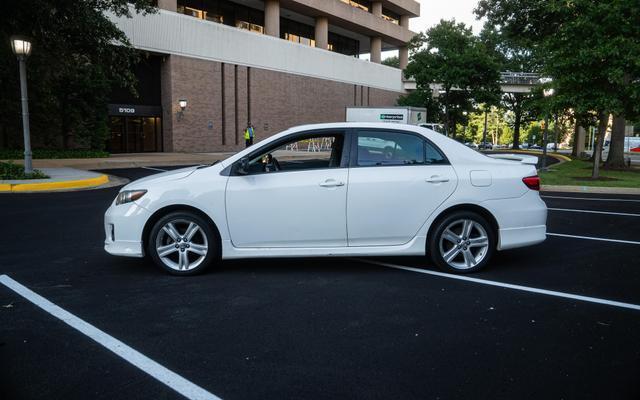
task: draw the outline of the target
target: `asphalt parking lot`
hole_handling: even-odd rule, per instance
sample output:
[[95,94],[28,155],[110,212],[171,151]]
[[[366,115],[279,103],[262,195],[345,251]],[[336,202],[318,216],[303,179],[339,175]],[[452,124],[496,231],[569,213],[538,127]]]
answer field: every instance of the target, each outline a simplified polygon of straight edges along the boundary
[[[490,268],[465,280],[436,272],[424,258],[310,259],[269,259],[229,261],[198,277],[180,278],[166,275],[146,260],[109,257],[103,250],[103,214],[119,188],[50,194],[7,194],[0,196],[3,221],[0,236],[0,316],[0,399],[181,399],[180,390],[194,398],[253,399],[289,398],[410,399],[464,399],[468,398],[519,399],[640,399],[640,196],[542,193],[549,208],[548,231],[554,234],[538,246],[497,253]],[[10,288],[12,281],[29,289],[74,316],[43,304],[47,312]],[[133,180],[160,171],[139,168],[108,171]],[[95,335],[122,350],[119,356],[90,338]],[[81,329],[75,329],[56,317],[56,313]],[[140,361],[136,367],[126,360]]]

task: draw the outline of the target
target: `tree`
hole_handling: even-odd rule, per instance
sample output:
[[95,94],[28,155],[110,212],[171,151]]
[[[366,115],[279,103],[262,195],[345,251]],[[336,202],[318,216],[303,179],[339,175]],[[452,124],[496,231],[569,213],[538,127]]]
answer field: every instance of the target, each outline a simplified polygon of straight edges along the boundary
[[0,113],[0,132],[4,135],[2,145],[15,146],[20,143],[21,131],[19,89],[16,61],[9,46],[9,37],[15,33],[31,36],[33,43],[33,51],[27,62],[30,97],[30,117],[34,144],[42,146],[70,145],[72,141],[87,147],[100,148],[104,146],[107,130],[106,120],[107,98],[113,87],[124,87],[134,91],[135,78],[132,72],[132,66],[138,59],[139,53],[133,49],[125,36],[108,17],[106,12],[119,16],[130,16],[130,6],[137,12],[155,12],[154,0],[20,0],[0,3]]
[[[480,39],[498,62],[501,71],[511,72],[536,73],[540,71],[540,66],[530,49],[519,45],[515,42],[511,40],[495,26],[486,22],[480,34]],[[537,101],[535,92],[530,93],[503,93],[501,100],[501,105],[507,110],[513,113],[512,125],[513,129],[513,141],[512,145],[513,149],[518,149],[520,145],[520,131],[523,123],[531,122],[539,118],[532,108],[533,104]]]
[[453,138],[456,134],[455,129],[457,123],[466,124],[466,114],[474,109],[475,105],[485,102],[496,102],[500,94],[498,65],[487,50],[485,46],[477,37],[473,36],[471,29],[453,20],[449,21],[441,20],[439,24],[425,32],[419,34],[412,40],[410,61],[405,71],[405,76],[415,78],[417,91],[432,94],[432,85],[440,92],[437,100],[443,112],[443,120],[447,133],[451,132]]
[[[590,124],[598,126],[592,173],[593,180],[599,178],[600,158],[609,115],[622,116],[628,119],[637,119],[640,114],[640,50],[640,2],[628,0],[610,1],[574,0],[570,2],[518,0],[481,0],[476,11],[478,16],[487,18],[490,23],[500,26],[501,31],[517,44],[533,49],[534,55],[543,61],[542,72],[552,78],[556,93],[551,101],[555,104],[571,107],[585,127]],[[623,160],[612,158],[610,166],[624,165]]]
[[382,62],[383,65],[390,66],[396,68],[400,68],[400,64],[399,57],[397,56],[393,56],[385,59]]
[[442,112],[437,101],[433,99],[431,91],[421,91],[417,90],[411,92],[408,94],[400,97],[397,101],[397,106],[402,106],[421,107],[426,109],[426,122],[442,122]]

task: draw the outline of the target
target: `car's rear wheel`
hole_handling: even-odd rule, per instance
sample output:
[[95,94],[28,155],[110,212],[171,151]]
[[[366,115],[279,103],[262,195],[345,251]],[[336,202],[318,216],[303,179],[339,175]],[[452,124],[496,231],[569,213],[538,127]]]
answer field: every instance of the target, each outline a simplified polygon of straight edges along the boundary
[[219,249],[219,241],[216,233],[209,223],[197,214],[187,211],[171,212],[159,219],[152,228],[147,243],[147,251],[156,264],[166,272],[176,275],[192,275],[200,273],[218,259]]
[[458,211],[447,216],[438,222],[433,232],[429,246],[429,252],[434,263],[441,269],[447,272],[458,273],[468,273],[477,271],[485,267],[492,256],[496,246],[496,236],[493,228],[487,220],[477,213],[465,211]]

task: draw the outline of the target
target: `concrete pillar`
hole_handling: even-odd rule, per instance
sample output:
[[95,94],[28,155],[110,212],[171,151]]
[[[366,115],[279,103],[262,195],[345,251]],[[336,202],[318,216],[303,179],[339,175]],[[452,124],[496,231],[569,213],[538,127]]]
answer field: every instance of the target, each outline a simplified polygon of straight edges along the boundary
[[177,0],[158,0],[158,8],[174,12],[178,11],[177,10]]
[[371,37],[370,44],[370,61],[376,63],[381,63],[382,38],[378,37]]
[[[404,70],[408,64],[408,46],[404,46],[399,48],[399,59],[400,69]],[[401,15],[400,18],[400,26],[406,29],[409,29],[409,19],[410,19],[408,15]]]
[[378,2],[372,2],[371,7],[372,14],[377,17],[382,17],[382,2],[376,1]]
[[265,0],[264,21],[265,19],[265,34],[276,37],[280,37],[280,9],[279,0]]
[[408,55],[409,51],[407,46],[404,46],[399,48],[399,65],[400,69],[405,70],[408,64]]
[[315,45],[317,48],[328,49],[328,25],[329,25],[327,17],[316,17],[315,24]]

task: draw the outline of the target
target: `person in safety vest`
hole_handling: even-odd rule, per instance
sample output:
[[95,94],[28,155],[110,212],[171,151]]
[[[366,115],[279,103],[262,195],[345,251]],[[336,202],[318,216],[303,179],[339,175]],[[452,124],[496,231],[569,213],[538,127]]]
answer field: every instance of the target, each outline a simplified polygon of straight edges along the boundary
[[255,134],[255,130],[251,122],[249,122],[244,132],[244,135],[246,147],[253,145],[254,138]]

